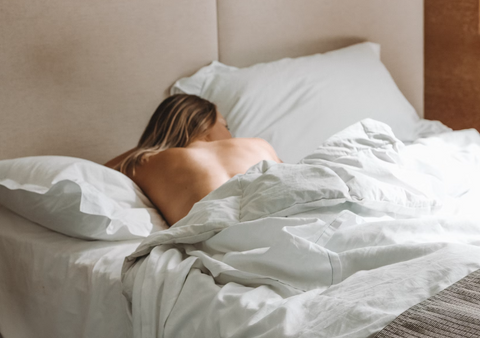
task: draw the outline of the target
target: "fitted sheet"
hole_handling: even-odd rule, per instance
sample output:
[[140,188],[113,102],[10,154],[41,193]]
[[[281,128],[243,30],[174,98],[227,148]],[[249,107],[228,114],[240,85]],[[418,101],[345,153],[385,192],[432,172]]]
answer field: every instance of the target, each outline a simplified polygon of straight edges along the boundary
[[72,238],[52,231],[23,218],[0,206],[0,331],[2,338],[45,337],[132,337],[132,327],[126,301],[122,293],[120,273],[124,257],[133,252],[141,240],[135,240],[116,242],[88,241]]

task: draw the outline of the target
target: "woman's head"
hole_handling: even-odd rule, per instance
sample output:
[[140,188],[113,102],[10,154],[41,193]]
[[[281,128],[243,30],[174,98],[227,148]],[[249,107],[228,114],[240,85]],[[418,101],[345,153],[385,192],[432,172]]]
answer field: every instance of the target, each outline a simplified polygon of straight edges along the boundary
[[139,141],[137,148],[143,148],[158,147],[160,151],[174,147],[186,147],[194,140],[205,136],[210,128],[213,127],[217,119],[216,106],[212,103],[195,95],[177,94],[166,99],[161,103],[152,116],[146,128]]
[[218,114],[214,104],[206,100],[194,95],[182,94],[177,94],[166,99],[161,103],[152,116],[139,141],[136,150],[118,165],[117,169],[124,173],[134,173],[134,167],[150,156],[167,149],[175,147],[186,147],[193,142],[200,139],[207,139],[214,133],[213,137],[217,137],[218,123],[224,122],[223,118],[217,118]]

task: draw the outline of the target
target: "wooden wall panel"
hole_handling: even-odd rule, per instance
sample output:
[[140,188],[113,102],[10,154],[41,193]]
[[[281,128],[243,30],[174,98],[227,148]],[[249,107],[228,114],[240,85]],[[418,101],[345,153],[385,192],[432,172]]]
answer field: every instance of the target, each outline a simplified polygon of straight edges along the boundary
[[455,129],[474,128],[480,129],[480,45],[479,22],[479,0],[463,0],[459,1],[445,0],[425,0],[425,118],[438,120]]

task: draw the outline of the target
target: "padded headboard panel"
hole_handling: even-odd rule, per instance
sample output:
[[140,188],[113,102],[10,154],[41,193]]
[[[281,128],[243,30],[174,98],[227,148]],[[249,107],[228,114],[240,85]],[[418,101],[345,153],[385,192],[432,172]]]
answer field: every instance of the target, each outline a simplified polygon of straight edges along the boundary
[[382,44],[382,58],[401,89],[419,113],[423,114],[423,0],[240,0],[146,0],[139,2],[124,0],[93,1],[53,0],[46,2],[17,0],[2,2],[0,15],[0,159],[36,155],[67,155],[103,162],[134,146],[155,108],[167,94],[168,87],[178,78],[189,75],[213,60],[219,60],[229,65],[244,66],[258,62],[322,52],[366,40]]
[[53,154],[74,156],[101,162],[134,146],[153,112],[167,93],[167,88],[179,77],[188,75],[217,58],[218,48],[215,0],[144,0],[140,1],[122,0],[54,0],[44,1],[16,0],[1,1],[0,18],[0,119],[0,158]]
[[260,62],[276,60],[283,57],[294,57],[328,51],[364,41],[378,42],[382,47],[381,58],[391,73],[400,89],[421,116],[423,116],[423,0],[329,0],[325,1],[311,0],[219,0],[218,4],[219,32],[219,60],[227,64],[241,67]]

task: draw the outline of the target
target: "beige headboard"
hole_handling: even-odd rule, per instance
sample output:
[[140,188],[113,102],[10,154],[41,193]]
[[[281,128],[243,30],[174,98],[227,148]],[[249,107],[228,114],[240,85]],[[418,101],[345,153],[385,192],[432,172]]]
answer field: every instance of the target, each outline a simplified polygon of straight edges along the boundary
[[419,113],[423,115],[423,0],[161,0],[111,0],[97,1],[58,0],[42,1],[18,0],[0,1],[0,159],[37,155],[68,155],[103,162],[135,145],[151,114],[166,95],[169,87],[179,77],[190,75],[214,59],[235,66],[246,66],[258,62],[323,52],[367,40],[382,44],[382,59],[402,91]]

